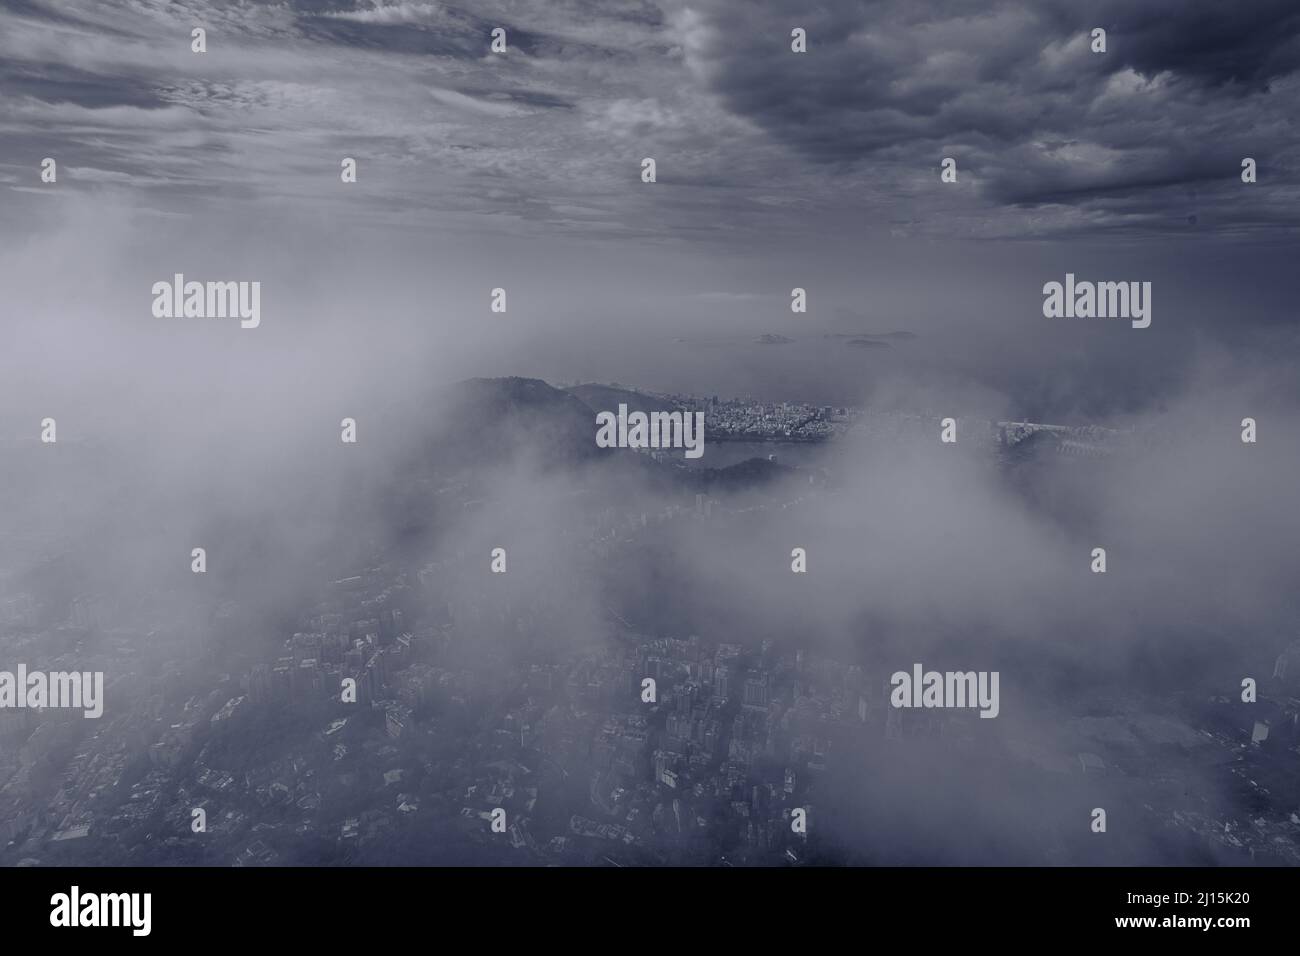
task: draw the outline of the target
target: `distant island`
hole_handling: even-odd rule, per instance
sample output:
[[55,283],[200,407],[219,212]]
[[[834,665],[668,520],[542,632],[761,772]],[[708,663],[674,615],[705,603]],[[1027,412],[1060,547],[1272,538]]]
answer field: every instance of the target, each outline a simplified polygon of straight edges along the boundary
[[767,333],[760,336],[755,340],[757,344],[774,345],[781,345],[793,343],[793,339],[777,334]]
[[848,333],[826,333],[823,338],[832,339],[848,339],[850,344],[864,344],[868,341],[882,345],[888,346],[889,342],[908,341],[914,340],[919,337],[914,333],[906,331],[893,331],[885,333],[864,332]]

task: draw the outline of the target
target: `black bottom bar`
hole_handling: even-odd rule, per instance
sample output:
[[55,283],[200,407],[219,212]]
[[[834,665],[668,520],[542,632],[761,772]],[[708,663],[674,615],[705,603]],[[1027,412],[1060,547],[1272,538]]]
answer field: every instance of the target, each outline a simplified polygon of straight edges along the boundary
[[1287,869],[828,869],[824,870],[610,869],[199,869],[65,869],[19,868],[0,871],[6,938],[78,932],[81,940],[203,942],[219,938],[301,943],[371,943],[438,928],[438,939],[450,944],[453,934],[483,932],[496,943],[510,939],[583,936],[595,929],[684,941],[696,934],[732,938],[839,925],[864,940],[908,926],[923,931],[926,943],[946,939],[1008,941],[1104,936],[1183,940],[1195,935],[1226,942],[1281,930],[1292,922],[1295,872]]

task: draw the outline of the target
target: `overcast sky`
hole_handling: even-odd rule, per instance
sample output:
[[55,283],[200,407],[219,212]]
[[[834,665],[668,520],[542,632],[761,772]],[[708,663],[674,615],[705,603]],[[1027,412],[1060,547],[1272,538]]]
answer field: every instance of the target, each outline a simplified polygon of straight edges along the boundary
[[[925,348],[864,370],[810,357],[785,398],[835,382],[811,398],[855,398],[855,383],[906,365],[909,376],[1006,388],[1019,415],[1097,415],[1132,409],[1185,375],[1202,338],[1230,351],[1293,349],[1294,259],[1300,196],[1294,117],[1300,97],[1300,11],[1290,0],[1003,3],[728,0],[485,0],[469,3],[296,0],[286,3],[0,1],[0,180],[5,189],[0,260],[14,304],[36,315],[51,311],[47,287],[77,273],[86,299],[73,340],[101,349],[143,335],[130,349],[160,347],[143,286],[187,268],[194,277],[262,279],[266,314],[259,349],[287,328],[351,322],[365,308],[373,339],[390,322],[406,356],[464,350],[450,364],[467,372],[632,380],[646,386],[710,388],[700,356],[655,352],[647,334],[740,334],[909,329],[927,338]],[[1093,325],[1081,334],[1041,317],[1041,285],[1064,274],[1155,282],[1155,323],[1144,334]],[[756,390],[782,373],[768,358],[731,356],[718,369],[751,368],[712,387]],[[488,288],[512,291],[510,333],[483,331]],[[1048,380],[1017,381],[1048,355],[1071,400]],[[789,289],[809,288],[809,316],[791,317]],[[71,290],[38,325],[70,321]],[[57,186],[38,181],[43,157],[59,160]],[[359,182],[340,183],[342,157],[359,161]],[[659,182],[642,184],[640,161],[655,157]],[[206,28],[208,53],[191,53],[191,29]],[[1241,159],[1257,160],[1259,182],[1241,183]],[[792,28],[807,30],[808,53],[790,52]],[[568,337],[580,328],[590,360],[580,363]],[[957,160],[958,182],[940,182],[940,161]],[[491,31],[507,30],[507,53],[490,53]],[[1107,29],[1107,52],[1090,51],[1092,28]],[[413,327],[433,335],[412,349]],[[1150,373],[1133,380],[1134,356]],[[643,367],[626,357],[654,353]]]
[[[1300,10],[1287,0],[1235,4],[1178,1],[1076,3],[827,2],[805,5],[750,0],[701,3],[563,0],[457,3],[294,2],[278,4],[22,0],[0,4],[0,81],[4,89],[5,179],[12,188],[32,188],[39,158],[60,156],[69,188],[137,190],[143,206],[175,212],[201,201],[348,201],[350,215],[386,221],[562,230],[592,237],[806,229],[823,213],[887,221],[895,233],[1025,237],[1063,233],[1179,233],[1212,227],[1217,236],[1290,232],[1298,220],[1293,118],[1300,93]],[[343,154],[359,159],[366,204],[334,188]],[[656,157],[664,190],[635,189],[642,157]],[[1244,155],[1260,163],[1262,188],[1242,191],[1237,175]],[[942,189],[936,172],[943,156],[958,159],[959,185]],[[208,54],[190,52],[190,29],[208,30]],[[1108,29],[1107,53],[1090,52],[1089,30]],[[808,31],[808,54],[790,52],[790,30]],[[490,54],[490,32],[507,30],[508,53]]]
[[[288,4],[18,1],[0,12],[0,80],[4,87],[5,179],[14,188],[31,188],[38,159],[62,156],[68,185],[87,190],[135,188],[152,209],[193,208],[194,201],[344,200],[334,185],[341,155],[358,157],[367,204],[349,213],[393,223],[501,220],[592,236],[805,228],[817,212],[853,210],[887,220],[896,232],[1024,237],[1065,232],[1186,232],[1190,224],[1236,234],[1293,230],[1297,214],[1292,118],[1298,91],[1300,12],[1286,0],[1237,5],[1196,2],[1002,4],[825,2],[801,8],[776,2],[653,3],[624,0],[449,3],[292,2]],[[1266,188],[1242,191],[1236,175],[1243,155],[1257,158]],[[640,159],[655,156],[666,191],[637,189]],[[960,186],[941,190],[936,168],[943,155],[958,159]],[[1105,55],[1089,51],[1089,31],[1098,25],[1110,31]],[[489,53],[490,32],[497,25],[507,30],[508,53]],[[208,30],[208,54],[190,52],[190,29]],[[808,54],[790,52],[790,30],[808,30]]]

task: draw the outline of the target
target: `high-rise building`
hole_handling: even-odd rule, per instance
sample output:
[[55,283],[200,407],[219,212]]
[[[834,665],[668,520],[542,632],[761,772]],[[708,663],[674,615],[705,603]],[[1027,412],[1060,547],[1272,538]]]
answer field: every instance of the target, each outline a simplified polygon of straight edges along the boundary
[[767,675],[747,677],[744,686],[744,702],[745,706],[766,707],[769,700],[769,692]]

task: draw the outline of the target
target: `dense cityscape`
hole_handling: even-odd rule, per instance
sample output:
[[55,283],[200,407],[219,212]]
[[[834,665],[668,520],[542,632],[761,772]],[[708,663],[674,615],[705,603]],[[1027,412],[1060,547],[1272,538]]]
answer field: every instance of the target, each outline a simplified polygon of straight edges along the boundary
[[[846,769],[908,749],[956,759],[986,724],[967,713],[901,712],[888,706],[888,671],[879,661],[836,660],[790,642],[749,642],[741,634],[654,633],[608,607],[601,639],[562,649],[543,641],[558,609],[545,596],[501,597],[485,561],[409,564],[378,552],[371,561],[319,586],[315,602],[257,652],[237,640],[248,624],[237,601],[201,605],[167,594],[129,601],[118,595],[78,593],[58,599],[22,588],[28,577],[11,568],[0,584],[0,655],[36,668],[104,672],[108,707],[100,721],[67,711],[0,710],[0,860],[6,864],[101,863],[236,865],[455,862],[622,865],[636,863],[799,865],[808,862],[871,862],[870,852],[838,840],[830,808],[842,802]],[[1300,643],[1269,664],[1252,710],[1226,698],[1109,699],[1057,730],[1054,748],[998,730],[1001,769],[1050,787],[1072,778],[1100,776],[1126,790],[1181,859],[1245,863],[1300,862],[1296,767],[1300,746]],[[888,440],[936,435],[937,419],[843,408],[659,396],[682,407],[704,406],[712,429],[756,439],[824,436],[850,427]],[[731,499],[696,492],[656,510],[596,508],[577,532],[593,561],[634,553],[666,526],[736,520]],[[1005,422],[975,428],[988,445],[1005,453],[1037,433],[1062,455],[1108,454],[1108,431]],[[1228,816],[1180,783],[1191,773],[1210,773],[1237,796],[1238,811]],[[1037,832],[1040,864],[1094,858],[1059,832]],[[835,495],[834,481],[801,486],[800,495]],[[798,506],[787,495],[765,507]]]

